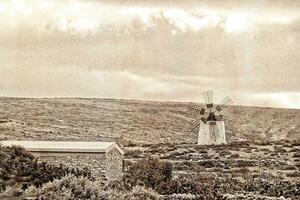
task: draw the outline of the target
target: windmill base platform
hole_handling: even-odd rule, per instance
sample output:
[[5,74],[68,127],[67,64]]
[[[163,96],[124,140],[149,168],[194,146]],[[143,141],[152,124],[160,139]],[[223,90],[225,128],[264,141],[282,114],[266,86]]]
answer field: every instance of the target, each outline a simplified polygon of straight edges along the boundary
[[218,132],[217,135],[213,133],[212,128],[212,124],[211,126],[209,120],[207,123],[201,126],[199,130],[198,145],[214,145],[227,144],[226,140],[225,131],[225,126],[223,121],[217,121],[215,122],[218,128]]

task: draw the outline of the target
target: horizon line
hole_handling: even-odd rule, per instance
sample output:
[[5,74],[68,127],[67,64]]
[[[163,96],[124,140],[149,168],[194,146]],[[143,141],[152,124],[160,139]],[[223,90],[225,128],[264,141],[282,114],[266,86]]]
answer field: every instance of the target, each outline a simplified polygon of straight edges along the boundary
[[[151,102],[176,103],[188,103],[205,104],[204,102],[196,101],[190,101],[170,100],[150,100],[140,99],[128,98],[100,97],[78,97],[80,96],[72,97],[68,96],[60,97],[31,97],[13,96],[0,96],[0,100],[2,98],[6,98],[25,99],[94,99],[113,100],[125,100],[132,101],[147,102]],[[240,104],[234,104],[228,106],[240,106],[244,107],[263,108],[281,109],[294,110],[300,110],[299,108],[278,107],[274,106],[262,106],[258,105]]]

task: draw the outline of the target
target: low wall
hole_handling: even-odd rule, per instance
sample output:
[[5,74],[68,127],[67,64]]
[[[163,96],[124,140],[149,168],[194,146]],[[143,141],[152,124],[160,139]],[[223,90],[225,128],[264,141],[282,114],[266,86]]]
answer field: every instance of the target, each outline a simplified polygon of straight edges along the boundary
[[117,149],[113,149],[107,153],[86,153],[52,152],[31,152],[34,156],[39,157],[39,161],[45,161],[50,163],[59,165],[61,163],[69,167],[82,169],[87,167],[92,173],[95,177],[104,178],[104,177],[110,180],[119,180],[122,178],[123,166],[123,157]]
[[45,161],[53,164],[57,164],[57,165],[61,163],[64,165],[69,167],[82,169],[86,167],[91,170],[92,174],[96,177],[104,177],[106,174],[106,157],[104,153],[82,153],[50,152],[31,152],[33,155],[39,157],[40,162],[41,161]]

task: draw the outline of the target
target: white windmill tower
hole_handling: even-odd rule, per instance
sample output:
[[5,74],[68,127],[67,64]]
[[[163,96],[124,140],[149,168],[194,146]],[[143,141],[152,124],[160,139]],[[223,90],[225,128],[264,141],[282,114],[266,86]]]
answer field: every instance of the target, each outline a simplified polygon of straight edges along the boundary
[[223,119],[224,116],[220,113],[227,108],[229,107],[226,106],[233,103],[233,102],[228,96],[224,98],[222,102],[218,105],[214,105],[213,102],[213,91],[205,91],[207,92],[203,92],[204,100],[205,100],[206,108],[199,108],[191,107],[194,109],[198,111],[200,115],[200,119],[194,125],[192,129],[194,131],[198,130],[197,131],[199,135],[198,138],[198,145],[207,145],[222,144],[226,144],[227,142],[226,140],[225,127]]

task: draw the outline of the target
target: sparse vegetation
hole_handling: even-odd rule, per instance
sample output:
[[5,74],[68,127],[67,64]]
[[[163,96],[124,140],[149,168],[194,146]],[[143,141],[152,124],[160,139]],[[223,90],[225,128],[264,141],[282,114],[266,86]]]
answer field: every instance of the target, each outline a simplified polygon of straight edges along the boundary
[[[63,166],[54,166],[48,163],[41,163],[29,153],[18,147],[9,148],[0,146],[0,184],[1,190],[0,199],[10,199],[28,196],[56,199],[94,199],[113,200],[122,199],[129,200],[147,199],[151,200],[164,199],[176,200],[205,199],[218,199],[235,200],[239,199],[266,200],[284,199],[295,200],[300,198],[299,191],[300,148],[299,137],[299,125],[292,129],[290,125],[299,123],[300,115],[298,110],[267,109],[235,106],[228,110],[226,127],[230,137],[229,145],[209,146],[202,146],[194,145],[198,136],[190,131],[190,127],[195,117],[187,108],[185,103],[175,104],[167,102],[159,103],[118,100],[62,99],[36,99],[32,100],[24,99],[9,99],[1,98],[0,108],[3,115],[8,117],[0,122],[1,139],[99,140],[112,138],[122,145],[125,151],[125,171],[123,180],[114,182],[98,182],[90,176],[89,170],[83,171],[67,168]],[[270,120],[275,124],[266,135]],[[274,118],[274,112],[279,113],[280,118]],[[28,111],[28,102],[31,107],[30,113],[25,115]],[[277,139],[279,128],[281,141]],[[38,110],[43,109],[42,118]],[[282,120],[289,116],[294,116],[288,120]],[[149,114],[149,110],[159,114]],[[79,107],[77,111],[70,112]]]
[[[0,125],[1,134],[4,138],[9,139],[58,140],[56,139],[71,140],[100,140],[110,138],[113,140],[119,140],[125,145],[131,146],[135,145],[140,146],[142,145],[163,143],[180,144],[191,144],[196,143],[197,135],[191,131],[191,127],[198,114],[192,111],[188,108],[189,103],[155,102],[148,102],[128,100],[106,99],[36,99],[14,98],[0,98],[0,107],[2,119]],[[248,142],[238,141],[240,139],[259,142],[267,146],[271,142],[277,141],[278,131],[272,130],[280,130],[280,138],[285,139],[279,142],[285,144],[287,140],[295,140],[292,144],[299,147],[299,134],[288,134],[293,132],[299,133],[300,126],[292,127],[295,124],[299,124],[300,115],[298,110],[288,109],[272,109],[252,107],[233,106],[226,111],[226,128],[230,136],[230,141],[236,141],[235,148],[243,148]],[[267,136],[265,133],[269,126],[270,120],[274,124]],[[275,112],[277,117],[274,117]]]
[[[300,196],[299,191],[300,184],[297,180],[299,173],[294,165],[285,165],[282,172],[286,171],[286,178],[283,176],[277,176],[258,170],[262,167],[269,167],[269,171],[273,168],[280,169],[282,164],[271,163],[260,166],[253,161],[245,160],[243,154],[239,154],[239,157],[234,158],[232,152],[219,146],[220,147],[211,147],[206,151],[205,155],[213,154],[215,152],[226,152],[219,159],[214,156],[201,161],[193,162],[194,156],[188,161],[174,162],[179,160],[177,156],[169,157],[167,161],[147,156],[147,148],[139,152],[142,155],[134,154],[130,154],[132,160],[127,160],[127,165],[123,180],[114,182],[103,182],[97,181],[82,172],[71,172],[61,166],[55,168],[47,163],[36,167],[40,168],[28,167],[27,176],[19,176],[23,173],[18,174],[19,178],[10,179],[10,181],[2,181],[2,191],[0,198],[12,199],[15,197],[38,197],[38,199],[92,199],[115,200],[119,199],[130,200],[149,199],[149,200],[172,199],[204,199],[208,200],[219,199],[234,199],[233,196],[241,198],[245,194],[244,198],[257,199],[260,197],[281,197],[296,199]],[[1,165],[1,170],[6,170],[6,177],[17,177],[15,171],[20,171],[24,166],[39,165],[34,157],[23,149],[19,147],[1,147],[1,155],[6,155],[0,164],[9,163],[15,170],[7,170],[5,165]],[[162,147],[167,155],[169,151],[174,152],[181,152],[182,145],[176,145],[171,148]],[[197,151],[189,150],[193,147],[189,147],[185,154],[198,155]],[[189,172],[190,173],[177,175],[177,170]],[[30,178],[31,176],[38,177],[42,177],[40,181]],[[18,161],[12,165],[8,158]],[[248,153],[247,149],[242,148],[243,153]],[[46,172],[47,176],[41,176],[42,172]],[[153,146],[147,146],[150,150],[154,148]],[[251,167],[257,168],[251,171]],[[37,169],[39,172],[32,172]],[[140,156],[145,157],[140,160]],[[183,148],[187,148],[186,144]]]
[[160,161],[151,157],[148,157],[148,158],[140,160],[132,165],[127,172],[124,177],[124,181],[126,186],[130,188],[137,185],[141,185],[155,189],[161,184],[170,180],[171,180],[173,167],[170,163]]

